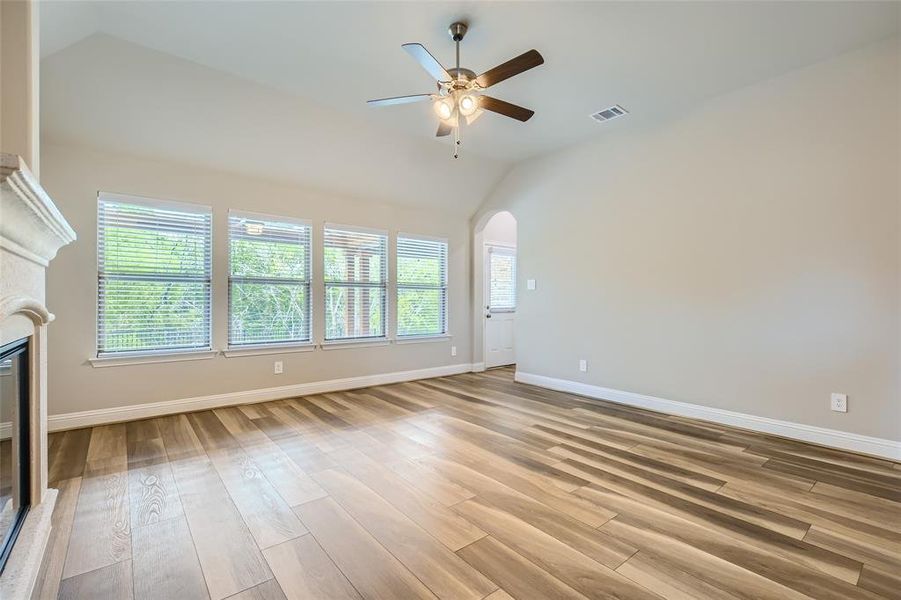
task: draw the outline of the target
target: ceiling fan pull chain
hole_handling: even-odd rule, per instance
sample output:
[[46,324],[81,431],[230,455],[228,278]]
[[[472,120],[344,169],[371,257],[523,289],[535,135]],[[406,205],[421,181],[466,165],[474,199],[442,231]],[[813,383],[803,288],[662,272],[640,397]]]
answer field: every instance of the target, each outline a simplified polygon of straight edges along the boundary
[[458,115],[456,124],[454,128],[454,134],[455,138],[454,145],[454,157],[455,159],[459,158],[459,152],[461,145],[462,141],[460,133],[462,124],[462,116]]

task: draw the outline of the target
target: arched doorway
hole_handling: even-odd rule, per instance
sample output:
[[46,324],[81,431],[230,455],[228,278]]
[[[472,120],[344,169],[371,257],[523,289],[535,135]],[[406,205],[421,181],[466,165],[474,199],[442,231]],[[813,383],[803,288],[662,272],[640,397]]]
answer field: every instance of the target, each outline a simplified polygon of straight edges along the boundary
[[498,211],[479,219],[474,234],[474,305],[477,309],[474,314],[474,336],[475,342],[474,354],[477,368],[490,368],[515,364],[515,325],[517,301],[517,253],[517,221],[509,211]]

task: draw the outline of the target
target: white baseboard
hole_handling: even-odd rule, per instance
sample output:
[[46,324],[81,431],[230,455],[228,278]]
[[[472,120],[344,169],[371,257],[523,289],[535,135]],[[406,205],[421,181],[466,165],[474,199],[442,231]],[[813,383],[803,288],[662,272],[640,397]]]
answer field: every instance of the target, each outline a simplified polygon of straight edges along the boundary
[[710,407],[671,400],[578,382],[517,371],[514,379],[519,382],[647,409],[680,416],[690,417],[745,429],[862,453],[894,460],[901,460],[901,442],[763,417]]
[[472,372],[482,372],[486,370],[486,367],[484,362],[481,362],[477,363],[473,363],[472,366]]
[[171,414],[204,410],[240,404],[248,404],[300,396],[332,392],[472,372],[472,364],[458,364],[422,369],[353,377],[226,393],[134,405],[50,415],[48,419],[48,431],[61,431],[117,422],[135,420]]

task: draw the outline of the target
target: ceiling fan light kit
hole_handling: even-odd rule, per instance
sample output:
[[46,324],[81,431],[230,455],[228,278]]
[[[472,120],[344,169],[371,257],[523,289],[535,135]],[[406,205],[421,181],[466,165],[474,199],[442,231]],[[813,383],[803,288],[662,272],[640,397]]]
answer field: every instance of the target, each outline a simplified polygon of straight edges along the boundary
[[460,67],[460,44],[469,28],[463,22],[454,22],[447,31],[456,45],[456,68],[445,69],[423,45],[418,43],[409,43],[401,45],[436,81],[438,93],[413,95],[369,100],[369,105],[384,106],[432,100],[434,112],[440,120],[436,136],[441,137],[454,133],[454,158],[458,158],[461,144],[461,128],[463,124],[470,125],[486,111],[494,112],[524,122],[529,120],[534,115],[534,111],[482,94],[482,90],[542,64],[544,60],[540,53],[533,49],[477,76],[474,71]]

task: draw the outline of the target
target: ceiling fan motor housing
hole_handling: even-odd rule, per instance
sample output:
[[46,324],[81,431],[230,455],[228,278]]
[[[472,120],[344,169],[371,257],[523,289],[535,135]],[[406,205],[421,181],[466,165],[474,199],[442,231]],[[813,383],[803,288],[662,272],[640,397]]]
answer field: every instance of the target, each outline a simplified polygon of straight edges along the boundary
[[463,68],[451,68],[447,70],[454,80],[462,84],[457,87],[465,87],[465,84],[475,79],[477,76],[475,72],[469,69]]

